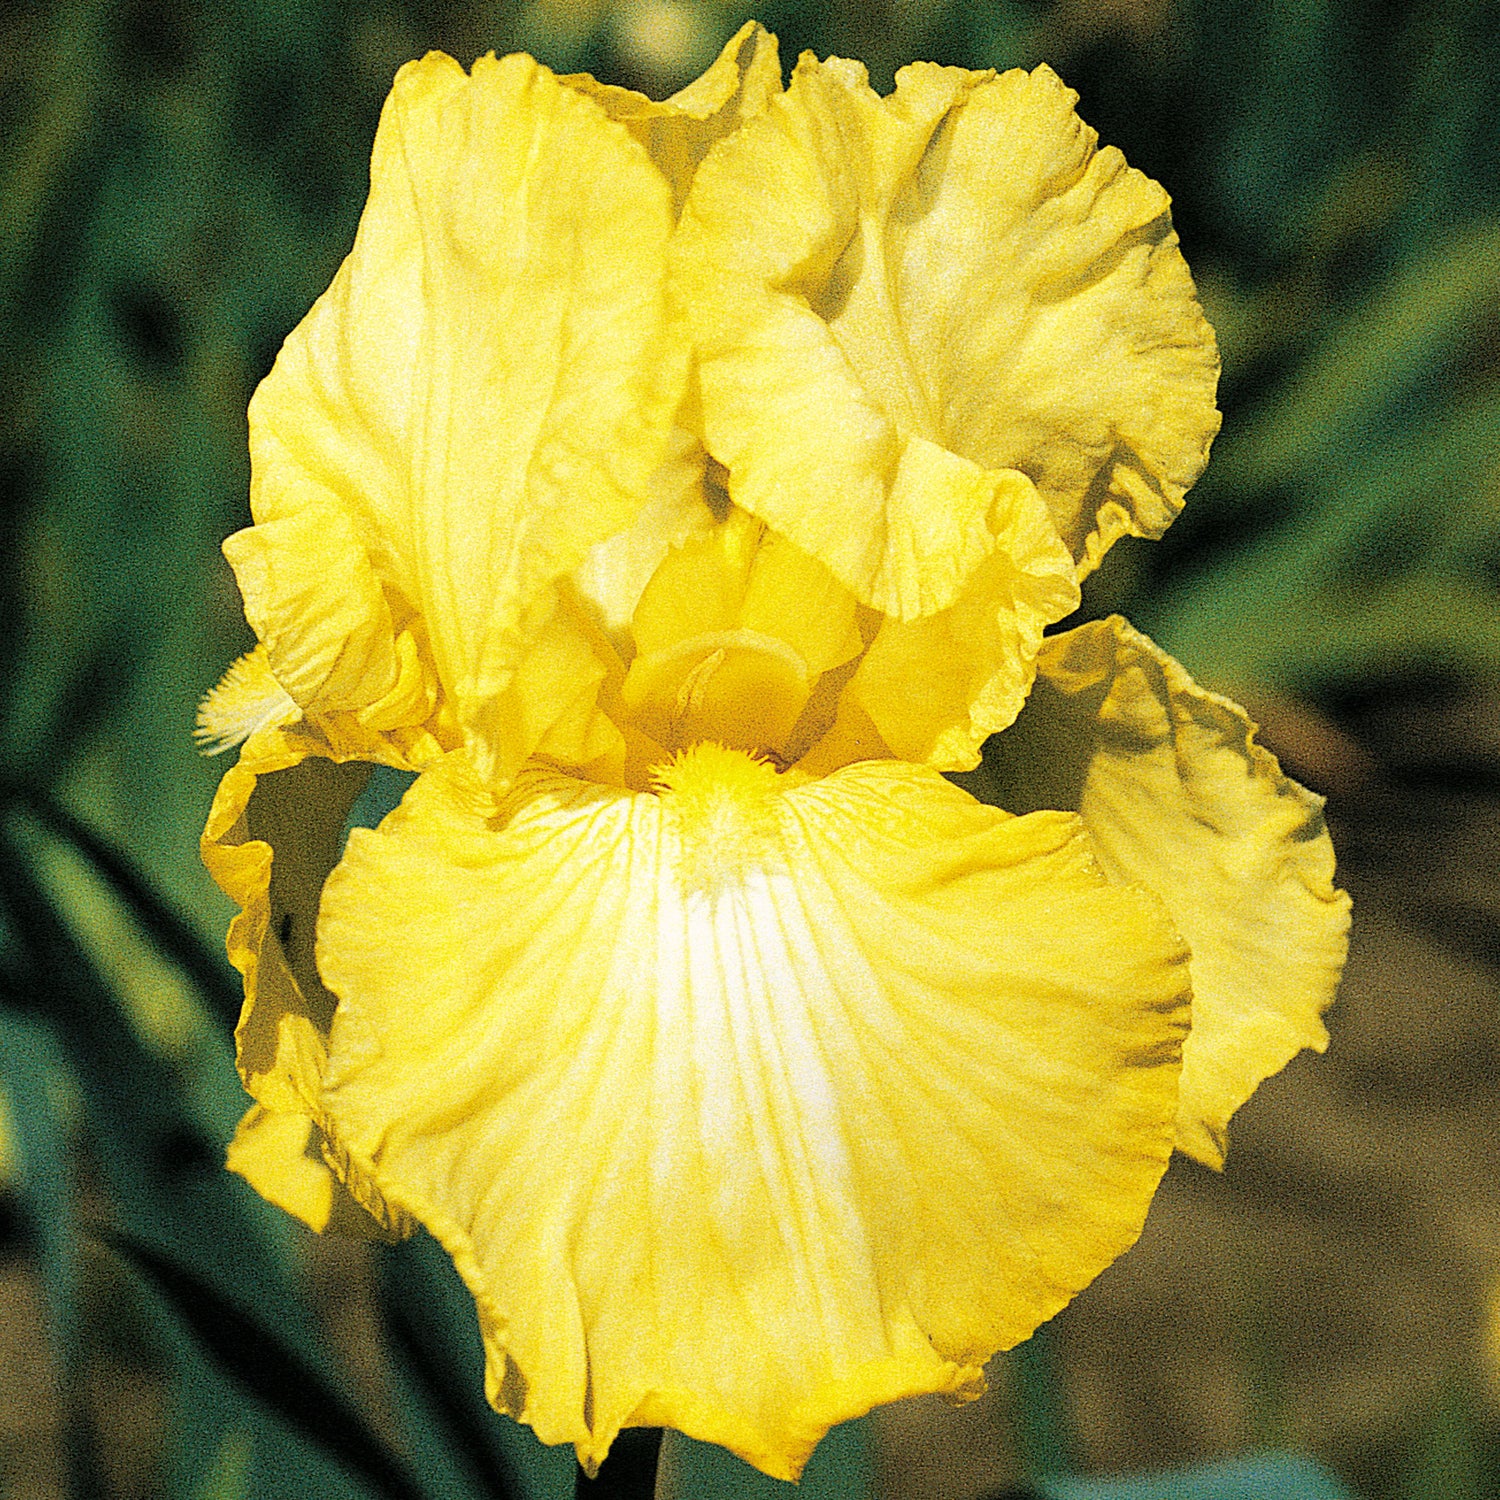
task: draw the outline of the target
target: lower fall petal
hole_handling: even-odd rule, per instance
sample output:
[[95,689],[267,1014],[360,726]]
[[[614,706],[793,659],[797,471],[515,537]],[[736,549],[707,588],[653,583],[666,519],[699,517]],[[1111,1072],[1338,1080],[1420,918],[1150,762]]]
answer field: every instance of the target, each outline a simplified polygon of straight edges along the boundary
[[1198,686],[1179,664],[1117,616],[1048,638],[1039,657],[1037,686],[1018,722],[986,753],[986,792],[1009,808],[1063,807],[1079,811],[1106,871],[1117,880],[1141,883],[1159,894],[1192,949],[1193,1029],[1184,1049],[1178,1147],[1202,1162],[1223,1166],[1229,1119],[1261,1083],[1305,1047],[1322,1051],[1328,1040],[1321,1016],[1333,999],[1348,943],[1349,898],[1333,886],[1334,856],[1319,798],[1282,775],[1274,756],[1254,742],[1254,726],[1239,706]]
[[318,1233],[330,1232],[357,1238],[389,1240],[399,1237],[363,1208],[325,1159],[323,1133],[306,1114],[276,1112],[256,1103],[247,1111],[227,1149],[226,1165],[267,1199]]
[[356,830],[323,895],[317,966],[339,999],[325,1081],[327,1123],[355,1169],[443,1240],[476,1298],[489,1358],[490,1400],[596,1465],[622,1425],[665,1424],[730,1448],[769,1474],[793,1478],[829,1425],[917,1392],[977,1393],[984,1359],[1026,1337],[1134,1240],[1171,1148],[1180,1044],[1187,1025],[1186,951],[1156,900],[1103,879],[1075,816],[1012,817],[981,805],[928,769],[866,762],[813,782],[706,744],[663,771],[659,794],[624,792],[533,771],[499,802],[429,771],[376,831]]
[[[322,1078],[327,1058],[327,1034],[336,1002],[318,976],[312,946],[323,883],[337,859],[345,821],[368,776],[367,764],[330,760],[331,746],[313,729],[303,726],[254,733],[220,784],[200,842],[203,860],[217,883],[240,907],[227,932],[228,957],[243,977],[245,999],[236,1033],[236,1060],[243,1083],[260,1108],[247,1115],[231,1152],[231,1165],[264,1195],[315,1228],[332,1228],[379,1236],[404,1226],[368,1183],[344,1172],[345,1187],[320,1179],[315,1158],[305,1155],[311,1137],[320,1132]],[[362,1212],[371,1216],[369,1225],[352,1226]]]

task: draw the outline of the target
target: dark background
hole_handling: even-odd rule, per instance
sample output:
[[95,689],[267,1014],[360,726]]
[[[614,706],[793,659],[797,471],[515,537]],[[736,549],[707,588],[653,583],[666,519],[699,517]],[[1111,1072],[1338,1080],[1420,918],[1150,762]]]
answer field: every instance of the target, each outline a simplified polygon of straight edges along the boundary
[[[0,1305],[0,1487],[20,1500],[57,1496],[553,1495],[571,1476],[473,1400],[471,1313],[423,1243],[384,1254],[313,1242],[218,1169],[242,1100],[229,1055],[237,986],[220,958],[226,909],[197,864],[196,837],[222,764],[200,760],[189,737],[196,701],[250,640],[218,541],[248,521],[244,413],[249,394],[353,240],[377,112],[397,65],[436,46],[460,58],[515,49],[660,95],[690,80],[751,13],[780,35],[786,65],[805,47],[865,59],[878,88],[916,57],[976,67],[1051,64],[1080,92],[1082,116],[1173,194],[1177,227],[1223,347],[1225,426],[1208,473],[1164,542],[1120,545],[1090,589],[1089,610],[1124,609],[1210,685],[1245,700],[1291,771],[1323,793],[1356,909],[1355,948],[1326,1059],[1301,1058],[1245,1110],[1225,1175],[1175,1165],[1141,1244],[1066,1312],[1030,1356],[996,1364],[997,1395],[962,1413],[912,1402],[836,1438],[807,1495],[971,1500],[1049,1459],[1082,1470],[1157,1466],[1271,1445],[1312,1450],[1370,1499],[1494,1495],[1500,1375],[1500,1092],[1497,1088],[1500,798],[1500,15],[1480,0],[1058,0],[1054,3],[496,3],[2,3],[0,7]],[[733,1465],[705,1481],[727,1496],[762,1492]]]

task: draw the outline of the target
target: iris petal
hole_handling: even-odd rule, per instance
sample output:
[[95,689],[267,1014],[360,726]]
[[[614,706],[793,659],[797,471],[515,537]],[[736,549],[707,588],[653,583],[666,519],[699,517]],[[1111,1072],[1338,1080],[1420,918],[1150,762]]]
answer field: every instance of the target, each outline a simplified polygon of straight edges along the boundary
[[1072,612],[1080,597],[1069,555],[1058,539],[1033,486],[1020,474],[1011,474],[992,512],[993,549],[950,607],[915,621],[885,620],[845,692],[846,706],[864,711],[894,755],[946,771],[970,769],[977,764],[985,738],[1012,723],[1030,690],[1044,628]]
[[[665,459],[685,376],[686,351],[667,319],[665,248],[672,224],[669,185],[625,128],[529,58],[480,59],[471,76],[436,53],[402,69],[383,113],[372,160],[371,193],[351,257],[285,347],[251,407],[254,527],[231,546],[257,630],[275,649],[278,635],[298,631],[318,648],[306,662],[274,662],[295,697],[304,676],[321,680],[354,657],[365,632],[382,633],[374,603],[350,599],[344,556],[353,544],[398,626],[418,615],[430,668],[498,779],[517,768],[492,736],[498,700],[552,617],[550,588],[599,541],[629,525]],[[530,706],[532,721],[573,710],[573,677],[557,703]],[[363,687],[371,700],[389,691],[388,662]],[[267,589],[265,578],[296,575],[296,591]]]
[[326,1138],[312,1119],[301,1112],[279,1112],[257,1104],[247,1111],[227,1149],[226,1165],[249,1183],[257,1192],[316,1232],[390,1241],[410,1227],[404,1222],[394,1232],[362,1206],[327,1161],[324,1152]]
[[853,660],[865,645],[856,624],[856,600],[821,563],[741,509],[731,505],[723,522],[669,552],[656,570],[635,607],[631,631],[636,654],[622,688],[622,705],[655,741],[676,748],[701,739],[784,755],[801,727],[803,713],[822,675]]
[[[1167,195],[1097,140],[1072,111],[1076,97],[1047,69],[996,76],[922,64],[901,70],[892,97],[874,95],[859,64],[802,58],[789,89],[703,163],[684,210],[673,262],[700,348],[704,422],[709,450],[730,469],[733,498],[825,561],[866,602],[905,620],[949,606],[976,561],[972,491],[986,473],[1019,468],[1037,483],[1061,536],[1086,570],[1120,534],[1160,535],[1203,466],[1218,419],[1213,400],[1218,358],[1169,223]],[[908,532],[923,539],[920,570],[908,578],[895,571]]]
[[1273,756],[1254,741],[1254,727],[1241,707],[1198,686],[1178,663],[1117,616],[1048,639],[1039,658],[1037,686],[1021,717],[986,757],[987,791],[1008,808],[1061,807],[1078,809],[1105,870],[1116,880],[1141,883],[1158,893],[1193,950],[1194,1026],[1185,1048],[1178,1136],[1180,1148],[1213,1167],[1223,1164],[1229,1119],[1260,1083],[1304,1048],[1324,1050],[1328,1035],[1320,1017],[1332,999],[1347,948],[1350,899],[1333,885],[1334,857],[1319,798],[1283,776]]
[[315,1227],[348,1227],[363,1214],[372,1221],[358,1232],[381,1235],[404,1224],[371,1184],[344,1163],[342,1185],[322,1176],[306,1148],[314,1137],[323,1143],[321,1099],[329,1028],[336,1002],[318,975],[313,948],[322,885],[337,859],[345,821],[368,775],[368,767],[355,761],[335,762],[333,747],[310,729],[263,729],[247,742],[239,759],[221,780],[201,841],[202,858],[215,880],[240,908],[228,929],[227,954],[244,979],[245,1001],[236,1033],[236,1058],[243,1083],[258,1105],[246,1115],[230,1161],[262,1194]]
[[400,668],[394,621],[371,560],[346,511],[329,499],[312,499],[305,505],[229,536],[222,546],[239,582],[248,620],[264,647],[270,668],[287,693],[303,708],[322,713],[359,708],[385,698],[398,684]]
[[1017,820],[982,806],[932,772],[888,761],[801,783],[733,751],[700,745],[666,772],[661,795],[631,794],[530,771],[500,804],[426,773],[377,832],[356,831],[325,893],[317,961],[338,997],[325,1107],[356,1168],[445,1242],[476,1297],[490,1356],[490,1398],[595,1465],[622,1424],[662,1422],[730,1447],[771,1474],[792,1478],[829,1425],[907,1393],[977,1391],[985,1357],[1027,1335],[1134,1239],[1169,1152],[1186,997],[1185,951],[1154,899],[1109,885],[1094,867],[1076,818],[1054,813]]
[[762,112],[783,88],[776,39],[754,20],[743,25],[704,74],[669,99],[657,102],[631,89],[600,83],[589,75],[566,75],[562,81],[597,101],[613,119],[625,123],[669,181],[679,210],[699,164],[713,144]]

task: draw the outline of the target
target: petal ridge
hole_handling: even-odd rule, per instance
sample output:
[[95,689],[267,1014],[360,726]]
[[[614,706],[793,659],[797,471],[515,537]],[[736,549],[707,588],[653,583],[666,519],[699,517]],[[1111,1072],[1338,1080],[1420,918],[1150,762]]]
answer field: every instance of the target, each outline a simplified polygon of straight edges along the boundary
[[675,206],[679,213],[699,164],[718,141],[761,113],[783,88],[776,38],[755,21],[747,21],[724,46],[715,62],[698,79],[664,101],[655,101],[632,89],[601,83],[588,74],[565,75],[561,81],[596,100],[612,119],[625,123],[672,185]]

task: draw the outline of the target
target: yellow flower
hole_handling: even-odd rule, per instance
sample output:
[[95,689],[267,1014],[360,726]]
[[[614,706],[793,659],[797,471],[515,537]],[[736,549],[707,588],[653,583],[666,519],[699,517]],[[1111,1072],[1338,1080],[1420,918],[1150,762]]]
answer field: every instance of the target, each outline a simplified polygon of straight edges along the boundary
[[[229,1163],[313,1228],[393,1236],[422,1223],[449,1249],[479,1308],[491,1401],[596,1467],[622,1425],[668,1424],[792,1478],[829,1425],[914,1392],[978,1393],[986,1358],[1026,1337],[1135,1239],[1173,1144],[1217,1161],[1228,1115],[1300,1045],[1319,1046],[1347,920],[1313,799],[1281,778],[1240,715],[1119,621],[1043,637],[1078,604],[1078,580],[1118,535],[1164,529],[1207,456],[1217,359],[1157,188],[1093,141],[1056,76],[911,67],[881,100],[855,63],[803,59],[784,92],[773,39],[750,24],[697,83],[662,104],[512,57],[460,67],[435,54],[400,71],[375,142],[370,199],[350,256],[251,403],[254,525],[225,543],[260,644],[204,703],[200,734],[211,748],[244,742],[209,815],[203,854],[240,909],[228,945],[247,985],[238,1062],[254,1100]],[[344,832],[372,762],[418,774],[377,829]],[[940,774],[968,771],[1004,790],[999,811]],[[1021,716],[999,757],[977,772],[981,744]]]

